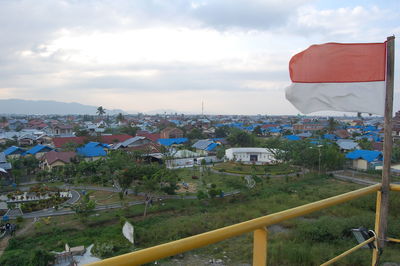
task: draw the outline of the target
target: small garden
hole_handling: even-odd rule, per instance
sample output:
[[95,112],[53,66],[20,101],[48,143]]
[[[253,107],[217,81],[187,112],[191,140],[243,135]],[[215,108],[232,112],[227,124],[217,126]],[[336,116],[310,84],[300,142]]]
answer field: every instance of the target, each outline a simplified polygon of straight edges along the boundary
[[230,162],[225,162],[217,164],[212,167],[219,172],[224,172],[238,174],[249,175],[253,174],[260,175],[284,175],[297,172],[299,168],[296,168],[288,164],[284,164],[264,165],[244,164],[239,162],[234,162],[228,161]]
[[13,192],[6,194],[9,200],[15,202],[9,203],[12,205],[19,204],[22,211],[25,212],[31,212],[54,207],[54,208],[58,209],[58,206],[63,203],[68,199],[67,193],[60,190],[59,188],[46,186],[47,185],[36,185],[31,187],[28,192],[24,192],[17,190]]
[[32,212],[54,207],[56,210],[58,209],[60,204],[64,203],[67,199],[66,198],[62,198],[55,195],[47,199],[44,199],[36,201],[21,203],[20,206],[21,210],[25,213],[26,212]]

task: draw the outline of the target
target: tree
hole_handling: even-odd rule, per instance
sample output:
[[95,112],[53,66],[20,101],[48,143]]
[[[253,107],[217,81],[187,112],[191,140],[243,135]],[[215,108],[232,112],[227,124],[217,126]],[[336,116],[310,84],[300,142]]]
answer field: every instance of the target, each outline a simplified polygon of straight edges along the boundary
[[122,113],[118,113],[117,118],[116,116],[117,121],[121,122],[125,120],[125,119]]
[[261,136],[262,135],[262,131],[260,126],[256,126],[253,131],[253,134],[258,135],[256,136]]
[[75,131],[75,136],[79,137],[83,136],[86,137],[90,135],[88,130],[84,129],[79,129]]
[[196,128],[195,128],[189,132],[186,136],[191,140],[196,139],[200,139],[204,138],[204,137],[200,129]]
[[158,192],[160,187],[156,175],[151,175],[153,176],[144,176],[143,179],[143,183],[142,188],[146,195],[145,206],[144,210],[143,217],[146,217],[148,205],[151,204],[154,196],[154,193]]
[[100,116],[104,115],[106,112],[105,113],[106,109],[101,106],[100,105],[97,109],[96,113]]
[[362,138],[364,139],[359,140],[359,142],[358,142],[361,149],[370,150],[372,150],[373,149],[372,144],[368,139]]
[[216,156],[218,159],[222,159],[225,155],[225,150],[224,146],[221,146],[221,145],[217,147],[216,150]]
[[[175,190],[177,189],[177,179],[175,175],[173,175],[171,171],[165,168],[153,167],[148,167],[147,169],[148,173],[145,175],[143,177],[141,188],[143,192],[145,192],[146,196],[144,214],[143,216],[146,217],[148,205],[151,204],[156,194],[160,192],[164,192],[168,194],[175,194]],[[157,170],[155,169],[159,169],[159,170],[152,174],[151,175],[151,171]]]
[[251,147],[255,145],[256,145],[256,141],[254,135],[252,135],[244,131],[238,129],[234,129],[228,137],[227,139],[229,143],[233,146],[246,147]]
[[331,133],[335,130],[338,124],[338,122],[332,117],[330,117],[328,121],[328,132]]
[[31,254],[30,262],[29,265],[32,266],[46,266],[54,262],[55,259],[53,254],[50,253],[41,249],[35,249]]
[[128,189],[131,185],[134,180],[137,176],[137,168],[136,166],[132,166],[132,167],[122,170],[118,175],[117,173],[117,180],[122,190],[122,197],[123,197]]
[[120,130],[121,133],[127,134],[131,136],[135,136],[137,131],[141,128],[136,127],[126,126],[125,127],[121,127]]
[[90,199],[89,194],[87,194],[83,196],[82,200],[78,203],[72,206],[72,210],[74,210],[76,214],[80,219],[83,223],[86,223],[88,215],[89,216],[92,212],[93,214],[96,205],[95,201],[91,200]]
[[344,154],[340,152],[339,147],[336,145],[326,145],[321,148],[320,153],[321,158],[320,159],[321,168],[325,170],[334,170],[343,169],[344,161],[345,163],[345,158]]
[[215,131],[215,136],[218,138],[222,138],[227,137],[230,131],[229,127],[227,126],[223,126],[221,127],[217,127]]
[[395,164],[396,163],[400,162],[400,148],[399,146],[395,146],[393,147],[392,156],[392,160]]

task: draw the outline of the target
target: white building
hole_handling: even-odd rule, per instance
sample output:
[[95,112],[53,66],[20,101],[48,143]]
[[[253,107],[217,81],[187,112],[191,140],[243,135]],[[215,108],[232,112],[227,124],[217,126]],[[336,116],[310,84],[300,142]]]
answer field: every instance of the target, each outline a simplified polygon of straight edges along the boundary
[[271,151],[265,148],[252,148],[248,147],[250,148],[232,148],[228,149],[225,151],[225,155],[226,159],[231,160],[237,161],[245,163],[253,163],[258,164],[273,163],[276,161],[274,156],[271,152]]

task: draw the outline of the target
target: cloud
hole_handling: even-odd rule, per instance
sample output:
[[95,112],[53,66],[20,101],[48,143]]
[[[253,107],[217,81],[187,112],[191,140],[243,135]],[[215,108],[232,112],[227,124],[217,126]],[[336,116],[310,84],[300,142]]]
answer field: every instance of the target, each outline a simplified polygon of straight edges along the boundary
[[214,28],[223,29],[237,28],[238,29],[265,30],[286,24],[292,14],[296,13],[296,9],[308,1],[285,1],[284,5],[281,1],[274,0],[272,1],[254,0],[256,1],[238,0],[210,0],[208,1],[201,1],[192,11],[193,16],[206,25]]
[[[349,3],[343,7],[326,7],[310,1],[215,0],[139,0],[135,1],[125,0],[65,0],[61,1],[43,0],[22,0],[18,1],[0,1],[0,33],[2,37],[0,44],[0,98],[50,99],[72,101],[132,110],[147,110],[164,108],[189,111],[194,110],[199,98],[207,98],[208,108],[214,112],[257,113],[295,113],[294,109],[284,98],[283,89],[289,82],[287,64],[293,54],[306,48],[311,44],[332,41],[382,41],[387,35],[399,33],[399,15],[394,8],[383,6],[353,5]],[[130,107],[133,103],[141,108]]]
[[382,23],[392,17],[400,18],[399,14],[388,9],[384,9],[376,6],[364,6],[344,7],[333,9],[318,9],[313,6],[303,6],[297,10],[297,14],[291,18],[289,25],[285,30],[289,30],[298,34],[304,34],[308,36],[318,35],[326,39],[336,39],[339,41],[343,40],[349,42],[353,40],[360,40],[364,42],[381,40],[382,35],[385,37],[390,26],[387,28],[382,27]]

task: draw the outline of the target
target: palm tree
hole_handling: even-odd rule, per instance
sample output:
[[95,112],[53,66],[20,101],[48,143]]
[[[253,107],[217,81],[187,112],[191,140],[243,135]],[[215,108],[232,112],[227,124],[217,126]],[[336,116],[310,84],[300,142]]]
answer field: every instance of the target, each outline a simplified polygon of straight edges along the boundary
[[329,133],[332,133],[336,128],[338,123],[337,122],[333,117],[330,117],[328,121],[328,129]]
[[100,116],[104,115],[106,112],[105,113],[106,109],[101,106],[100,105],[97,109],[96,113]]
[[125,120],[125,119],[122,113],[119,113],[116,118],[117,120],[117,121],[121,122]]

